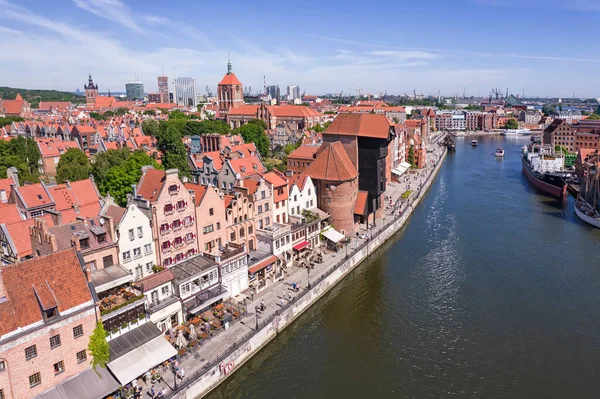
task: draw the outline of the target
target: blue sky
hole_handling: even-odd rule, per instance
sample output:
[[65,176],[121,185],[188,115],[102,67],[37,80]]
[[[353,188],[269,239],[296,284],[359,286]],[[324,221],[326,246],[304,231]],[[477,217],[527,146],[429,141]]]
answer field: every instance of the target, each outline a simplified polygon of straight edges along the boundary
[[359,88],[366,93],[434,93],[451,94],[488,95],[492,87],[508,88],[516,94],[551,96],[600,96],[600,83],[596,72],[600,66],[600,50],[595,45],[597,20],[600,16],[600,0],[504,0],[354,1],[228,1],[224,2],[135,0],[0,0],[0,86],[70,90],[81,89],[90,71],[101,90],[124,91],[125,83],[139,76],[147,92],[157,90],[156,78],[163,68],[168,77],[190,76],[196,79],[199,93],[208,85],[213,90],[226,71],[227,53],[231,54],[234,72],[242,82],[256,90],[262,88],[264,74],[269,84],[298,85],[308,93],[357,93]]

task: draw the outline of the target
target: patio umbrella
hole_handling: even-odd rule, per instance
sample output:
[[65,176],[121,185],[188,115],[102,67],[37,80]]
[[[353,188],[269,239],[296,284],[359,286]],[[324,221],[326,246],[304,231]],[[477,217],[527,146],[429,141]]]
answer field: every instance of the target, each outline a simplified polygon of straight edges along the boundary
[[187,346],[187,341],[183,335],[183,333],[184,332],[180,331],[177,337],[176,344],[177,347],[181,348]]
[[197,338],[197,334],[195,330],[195,326],[192,324],[190,324],[189,329],[190,327],[189,338],[191,340],[196,340]]
[[173,343],[175,339],[174,335],[173,330],[172,328],[169,328],[169,332],[170,342]]

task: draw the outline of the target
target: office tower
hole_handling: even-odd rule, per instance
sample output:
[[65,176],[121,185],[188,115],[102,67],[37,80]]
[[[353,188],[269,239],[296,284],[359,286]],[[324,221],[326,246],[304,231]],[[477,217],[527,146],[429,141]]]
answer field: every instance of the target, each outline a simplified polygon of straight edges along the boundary
[[144,99],[144,86],[142,82],[138,81],[134,81],[126,84],[126,94],[127,98],[132,99]]
[[173,81],[174,87],[174,93],[175,91],[174,99],[177,104],[181,106],[190,106],[197,107],[196,83],[195,79],[188,77],[178,77]]
[[163,103],[168,103],[170,102],[168,85],[168,77],[166,76],[159,76],[158,79],[158,91],[160,95],[160,102]]

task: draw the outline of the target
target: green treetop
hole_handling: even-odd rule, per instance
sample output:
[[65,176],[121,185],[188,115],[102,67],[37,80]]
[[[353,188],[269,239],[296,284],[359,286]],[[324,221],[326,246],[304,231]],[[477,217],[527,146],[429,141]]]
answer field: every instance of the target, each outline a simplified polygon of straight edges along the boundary
[[109,360],[110,354],[110,348],[108,343],[106,339],[107,335],[102,323],[98,321],[90,339],[88,346],[88,351],[92,357],[91,364],[94,369],[98,366],[105,368]]
[[59,162],[56,169],[57,173],[56,177],[58,183],[63,183],[66,181],[76,181],[88,178],[90,174],[91,168],[88,158],[84,152],[77,148],[69,148],[60,158]]

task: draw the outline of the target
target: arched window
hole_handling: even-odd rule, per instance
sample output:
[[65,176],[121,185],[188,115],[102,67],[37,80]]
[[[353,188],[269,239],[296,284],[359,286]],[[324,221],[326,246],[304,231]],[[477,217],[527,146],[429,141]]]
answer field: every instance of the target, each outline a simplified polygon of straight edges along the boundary
[[244,227],[241,227],[239,231],[239,235],[240,237],[244,237],[245,235],[245,231]]

